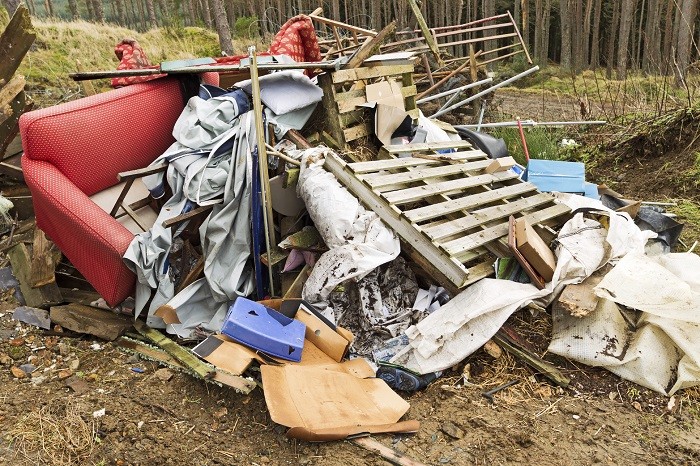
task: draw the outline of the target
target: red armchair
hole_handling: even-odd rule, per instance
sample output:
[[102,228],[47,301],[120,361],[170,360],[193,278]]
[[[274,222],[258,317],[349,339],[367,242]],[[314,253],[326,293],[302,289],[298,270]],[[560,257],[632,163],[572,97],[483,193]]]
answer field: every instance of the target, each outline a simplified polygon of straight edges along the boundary
[[[122,256],[134,236],[131,231],[97,204],[89,197],[116,185],[118,173],[146,167],[173,142],[172,129],[185,104],[180,82],[171,77],[125,87],[60,105],[26,113],[19,119],[24,152],[22,163],[25,180],[32,193],[37,225],[57,244],[64,254],[111,306],[117,305],[133,292],[136,275],[122,262]],[[206,73],[202,80],[210,84],[218,84],[218,73]]]

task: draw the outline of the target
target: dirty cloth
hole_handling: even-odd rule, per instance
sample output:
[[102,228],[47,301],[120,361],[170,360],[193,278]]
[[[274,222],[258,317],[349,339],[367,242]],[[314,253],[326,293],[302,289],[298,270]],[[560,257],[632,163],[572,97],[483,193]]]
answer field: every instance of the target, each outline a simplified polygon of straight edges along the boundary
[[400,252],[400,246],[398,238],[394,232],[385,226],[377,214],[362,207],[357,198],[338,182],[334,175],[323,168],[325,154],[331,150],[323,146],[302,151],[301,159],[302,163],[297,188],[297,194],[305,203],[308,213],[324,241],[330,250],[321,255],[304,286],[302,297],[312,303],[326,302],[329,295],[338,285],[349,279],[360,279],[379,266],[396,258]]
[[[152,164],[158,164],[164,161],[168,163],[167,173],[144,177],[144,182],[155,197],[164,192],[163,183],[168,183],[174,195],[165,203],[152,229],[136,236],[124,255],[125,262],[137,275],[135,316],[140,315],[154,288],[156,293],[148,310],[150,325],[163,328],[165,323],[153,314],[161,305],[170,304],[176,311],[181,324],[169,325],[167,331],[186,338],[198,324],[211,331],[217,330],[223,320],[227,303],[238,296],[251,294],[253,287],[253,277],[249,262],[251,238],[250,224],[251,212],[251,186],[252,168],[251,147],[255,142],[253,115],[248,110],[247,99],[240,94],[232,93],[206,100],[192,96],[176,123],[173,132],[176,142]],[[170,303],[174,297],[174,283],[168,258],[173,239],[185,225],[175,231],[162,227],[162,222],[189,210],[196,204],[202,205],[214,204],[211,212],[199,229],[204,259],[204,277],[181,292],[181,296],[191,298]]]
[[[666,254],[653,257],[635,253],[626,256],[607,274],[595,290],[600,299],[595,311],[582,318],[571,316],[568,312],[556,308],[553,314],[553,336],[548,351],[591,366],[603,367],[621,377],[660,393],[671,395],[679,390],[700,384],[700,347],[697,343],[700,339],[700,257],[690,253]],[[626,310],[617,304],[626,306],[638,310]]]
[[[410,344],[391,359],[392,363],[400,365],[421,374],[444,370],[458,363],[476,351],[494,335],[512,313],[538,299],[545,305],[561,292],[564,286],[571,283],[579,283],[608,262],[620,259],[632,251],[642,251],[648,239],[655,234],[648,232],[642,232],[627,214],[616,213],[604,207],[599,202],[594,206],[609,213],[609,229],[604,229],[600,223],[577,214],[563,226],[558,236],[556,253],[557,265],[552,281],[539,291],[534,285],[496,279],[483,279],[463,291],[420,322],[406,329]],[[580,196],[559,196],[571,209],[585,206],[589,202],[579,200]]]

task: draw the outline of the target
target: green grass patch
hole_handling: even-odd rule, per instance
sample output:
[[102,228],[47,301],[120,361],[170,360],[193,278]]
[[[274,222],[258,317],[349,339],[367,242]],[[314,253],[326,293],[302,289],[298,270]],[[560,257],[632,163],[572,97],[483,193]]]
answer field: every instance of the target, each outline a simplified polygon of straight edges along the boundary
[[[570,160],[572,156],[572,149],[563,147],[559,144],[566,134],[561,129],[548,127],[532,127],[523,129],[530,157],[534,159],[557,160]],[[526,165],[525,154],[518,128],[497,128],[490,131],[491,135],[497,138],[503,138],[507,146],[510,155],[520,164]]]

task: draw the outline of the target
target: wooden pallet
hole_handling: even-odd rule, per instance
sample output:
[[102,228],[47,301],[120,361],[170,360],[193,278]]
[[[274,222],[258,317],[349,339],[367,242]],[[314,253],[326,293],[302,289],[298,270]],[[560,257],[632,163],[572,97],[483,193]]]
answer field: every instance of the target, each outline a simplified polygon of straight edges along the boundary
[[357,106],[367,102],[365,89],[367,84],[389,79],[395,79],[400,83],[406,111],[413,119],[417,119],[418,113],[415,97],[417,93],[416,87],[413,83],[413,76],[414,66],[410,64],[397,65],[375,66],[341,70],[323,74],[319,76],[319,83],[324,92],[322,103],[324,130],[333,138],[332,145],[339,149],[346,149],[347,143],[372,133],[371,120],[368,109]]
[[[485,169],[491,161],[483,152],[474,149],[465,141],[448,143],[395,146],[384,146],[383,153],[388,157],[412,152],[412,157],[394,158],[365,162],[347,163],[334,153],[326,157],[325,168],[331,172],[354,194],[400,236],[412,259],[427,271],[444,287],[454,292],[493,273],[492,264],[493,254],[500,256],[510,255],[507,246],[508,216],[526,217],[530,224],[560,225],[570,211],[566,206],[555,203],[552,195],[539,192],[533,184],[522,181],[509,171],[487,174]],[[449,147],[457,151],[441,155],[437,151]]]

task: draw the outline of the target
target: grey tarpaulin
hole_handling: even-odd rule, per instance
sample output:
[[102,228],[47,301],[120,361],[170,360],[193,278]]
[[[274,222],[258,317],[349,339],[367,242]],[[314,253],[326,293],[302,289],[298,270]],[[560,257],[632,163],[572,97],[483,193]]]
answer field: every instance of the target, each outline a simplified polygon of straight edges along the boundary
[[[192,96],[172,130],[176,141],[154,164],[164,160],[169,163],[166,179],[161,174],[144,178],[144,183],[155,196],[163,192],[163,182],[167,180],[174,194],[165,204],[151,230],[135,237],[124,255],[125,261],[137,273],[136,316],[142,311],[153,289],[157,291],[149,309],[149,324],[163,328],[163,322],[152,314],[159,306],[168,303],[175,309],[182,324],[169,326],[168,330],[187,337],[198,324],[211,331],[218,330],[222,318],[221,309],[238,296],[251,294],[253,287],[253,279],[248,260],[250,255],[251,181],[252,172],[251,145],[255,139],[252,114],[240,112],[247,111],[247,100],[235,93],[206,100]],[[168,255],[174,234],[160,224],[165,220],[178,215],[193,204],[215,203],[212,211],[199,230],[205,260],[204,271],[205,277],[181,292],[180,297],[189,296],[173,303],[174,287],[168,262]],[[223,195],[223,200],[213,200]]]
[[332,174],[323,168],[325,154],[331,150],[322,146],[303,151],[301,169],[297,189],[299,197],[303,199],[310,216],[324,241],[330,249],[321,256],[315,265],[303,289],[303,298],[313,303],[326,302],[331,291],[344,281],[353,278],[360,279],[379,266],[396,258],[400,252],[399,240],[394,232],[385,226],[377,214],[362,207],[357,199],[342,186]]

